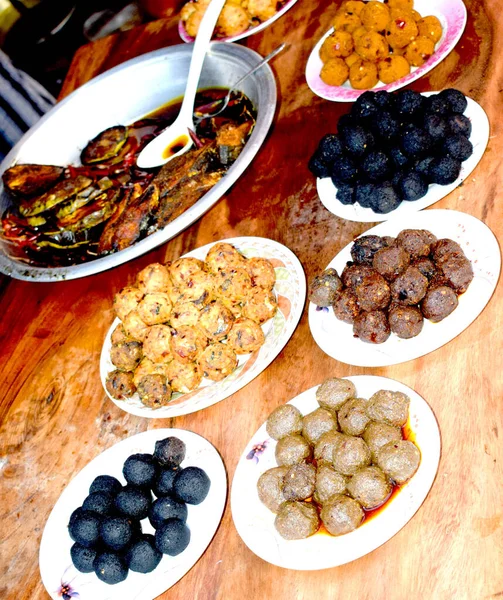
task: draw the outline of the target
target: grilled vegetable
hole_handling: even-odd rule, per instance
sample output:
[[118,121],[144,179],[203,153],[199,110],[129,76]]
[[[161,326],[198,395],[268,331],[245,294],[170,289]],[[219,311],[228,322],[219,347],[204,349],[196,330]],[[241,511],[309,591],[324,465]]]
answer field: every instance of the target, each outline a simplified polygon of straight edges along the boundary
[[88,204],[78,209],[63,219],[57,221],[58,228],[74,232],[89,229],[101,223],[109,218],[115,211],[117,207],[115,202],[119,195],[119,190],[111,189],[97,197],[92,204]]
[[63,175],[64,169],[61,167],[46,165],[25,164],[12,166],[3,173],[2,178],[6,189],[15,196],[27,197],[40,194],[52,187]]
[[54,187],[44,194],[28,201],[22,202],[19,206],[19,211],[21,215],[26,217],[35,215],[42,213],[63,202],[69,199],[88,186],[93,182],[90,178],[80,175],[73,179],[67,179],[57,183]]
[[126,126],[114,126],[105,130],[92,139],[83,150],[81,154],[81,161],[83,165],[90,165],[108,160],[118,155],[128,138],[128,131]]

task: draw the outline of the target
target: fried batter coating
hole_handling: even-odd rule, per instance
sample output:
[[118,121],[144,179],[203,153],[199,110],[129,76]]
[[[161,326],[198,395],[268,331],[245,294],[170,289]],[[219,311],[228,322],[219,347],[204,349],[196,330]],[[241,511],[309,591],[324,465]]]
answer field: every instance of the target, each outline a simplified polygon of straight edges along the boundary
[[175,286],[179,287],[183,287],[193,274],[203,270],[204,266],[203,261],[193,257],[182,257],[172,263],[169,268],[169,273]]
[[226,337],[230,332],[234,322],[234,317],[230,310],[221,302],[217,300],[205,306],[200,312],[198,322],[198,326],[209,339],[213,341],[219,341]]
[[173,392],[187,393],[197,388],[200,384],[202,380],[202,372],[197,363],[184,363],[174,360],[168,364],[167,371],[169,381]]
[[171,302],[167,293],[159,292],[146,294],[139,304],[137,308],[138,315],[145,324],[150,326],[167,322],[171,312]]
[[169,327],[165,325],[160,324],[151,327],[143,343],[143,351],[146,357],[156,363],[170,362],[173,358],[170,346],[171,335],[171,331]]
[[246,268],[246,259],[235,247],[228,243],[221,242],[214,245],[209,251],[205,260],[205,266],[208,271],[215,274],[220,270],[226,271],[238,268]]
[[159,292],[166,292],[168,288],[170,277],[167,269],[164,265],[157,263],[152,263],[139,272],[136,279],[137,287],[145,294]]
[[133,310],[136,309],[144,294],[142,291],[135,287],[129,286],[124,288],[114,296],[113,305],[115,313],[120,320],[124,321],[125,317]]
[[246,264],[246,269],[251,279],[252,286],[257,286],[265,289],[272,290],[276,281],[276,275],[274,267],[268,259],[257,257],[253,257],[248,260]]
[[228,336],[228,345],[239,355],[251,353],[259,349],[265,343],[265,336],[260,326],[255,322],[250,319],[244,318],[238,318],[233,324]]
[[198,322],[200,314],[200,308],[192,302],[182,302],[184,301],[175,303],[172,309],[169,320],[171,326],[175,329],[183,325],[196,326]]
[[213,381],[220,381],[232,373],[235,369],[238,363],[236,354],[232,348],[225,344],[215,343],[209,345],[200,356],[198,360],[199,365],[203,372],[204,376]]
[[257,323],[261,324],[274,316],[277,309],[277,302],[273,293],[265,289],[256,287],[252,289],[251,294],[243,306],[242,315],[244,317],[249,318]]
[[208,339],[200,328],[188,326],[182,326],[177,329],[171,330],[170,347],[173,358],[179,362],[184,363],[189,363],[195,360],[204,350],[208,343]]

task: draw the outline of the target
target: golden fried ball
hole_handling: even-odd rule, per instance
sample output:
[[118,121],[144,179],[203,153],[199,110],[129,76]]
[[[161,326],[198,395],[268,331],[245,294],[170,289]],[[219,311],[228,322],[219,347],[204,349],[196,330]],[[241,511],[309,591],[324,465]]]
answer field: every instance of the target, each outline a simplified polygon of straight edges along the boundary
[[187,2],[182,8],[180,13],[180,17],[183,22],[186,22],[192,13],[198,10],[198,6],[199,5],[194,2]]
[[349,78],[351,86],[355,89],[371,89],[378,83],[377,66],[373,63],[365,61],[360,64],[357,63],[352,66],[349,71]]
[[146,294],[139,304],[137,310],[139,316],[144,323],[148,325],[153,325],[163,323],[168,321],[171,311],[171,302],[167,293],[157,292]]
[[389,48],[384,37],[375,31],[369,31],[358,39],[355,46],[355,51],[361,56],[364,61],[377,62],[385,58],[389,55]]
[[218,341],[226,337],[229,333],[232,327],[234,320],[234,316],[230,310],[221,302],[217,300],[212,302],[204,307],[199,314],[198,326],[209,339],[213,341]]
[[199,320],[200,308],[192,302],[182,302],[184,301],[175,303],[172,309],[169,320],[171,327],[177,328],[183,325],[195,326]]
[[367,29],[363,26],[362,26],[358,28],[352,33],[354,44],[356,45],[357,42],[359,38],[360,38],[367,33]]
[[140,380],[137,387],[137,391],[143,404],[149,408],[156,409],[168,404],[171,398],[171,388],[165,376],[160,374],[150,374],[152,375],[147,375]]
[[276,281],[276,273],[272,264],[268,259],[257,257],[253,257],[247,261],[247,265],[246,268],[251,278],[252,286],[258,286],[267,289],[272,289]]
[[342,58],[334,58],[327,61],[323,66],[320,73],[321,80],[328,85],[335,86],[342,86],[348,78],[349,70],[346,64]]
[[274,316],[277,309],[277,302],[273,292],[260,288],[253,288],[249,298],[243,307],[242,316],[251,319],[257,323],[261,324]]
[[204,14],[204,10],[197,7],[198,2],[196,5],[196,10],[190,14],[185,22],[185,28],[188,35],[194,38],[196,37]]
[[173,359],[170,346],[171,334],[170,328],[166,325],[159,324],[151,327],[143,343],[143,351],[146,357],[147,357],[155,363],[161,363],[168,362]]
[[120,320],[123,321],[127,314],[136,308],[144,295],[142,291],[135,287],[128,286],[124,288],[114,296],[113,305],[115,313]]
[[336,57],[344,58],[348,56],[353,52],[354,48],[353,38],[352,38],[351,34],[344,31],[336,31],[327,37],[320,48],[320,58],[324,63],[333,58],[338,58]]
[[131,339],[126,332],[122,323],[119,323],[114,330],[111,335],[111,341],[113,345],[115,345],[123,342],[130,341]]
[[244,318],[239,318],[234,323],[229,333],[227,342],[229,346],[233,348],[238,355],[251,353],[259,349],[265,343],[265,337],[260,325],[259,325],[250,319]]
[[442,26],[438,18],[434,16],[427,16],[420,19],[417,23],[419,35],[429,38],[432,42],[436,44],[441,38],[443,30],[442,31]]
[[128,336],[133,339],[139,341],[143,342],[148,332],[149,327],[141,318],[137,310],[133,310],[127,314],[123,321],[124,328]]
[[365,5],[365,3],[359,0],[349,0],[342,5],[340,10],[350,14],[353,13],[359,16],[361,13]]
[[390,9],[397,8],[399,7],[408,9],[410,11],[414,10],[413,9],[414,0],[388,0],[388,4]]
[[342,11],[337,13],[333,20],[332,24],[336,32],[346,32],[350,34],[362,25],[362,22],[359,16],[355,13]]
[[182,363],[174,360],[168,364],[167,371],[168,378],[173,392],[187,393],[197,388],[200,384],[202,380],[202,372],[197,363]]
[[377,31],[381,31],[385,29],[390,19],[390,10],[384,3],[373,0],[365,4],[360,16],[362,23],[368,30]]
[[212,300],[215,290],[215,281],[212,275],[204,271],[199,271],[194,273],[184,281],[184,284],[179,287],[181,294],[177,300],[185,302],[191,301],[199,305],[203,305]]
[[166,292],[169,285],[169,274],[167,268],[163,265],[158,263],[154,263],[149,265],[139,272],[136,280],[137,286],[144,294],[158,292]]
[[378,63],[378,76],[380,81],[386,84],[389,84],[395,82],[410,73],[410,66],[407,60],[403,56],[391,55]]
[[421,14],[417,11],[415,10],[411,10],[411,14],[412,14],[415,21],[418,22],[422,18]]
[[211,247],[205,259],[205,267],[209,272],[217,274],[219,270],[227,271],[237,268],[246,268],[246,259],[235,247],[228,243],[224,242],[220,242]]
[[363,62],[361,57],[355,52],[353,52],[350,56],[344,59],[347,66],[350,68],[355,64],[360,64]]
[[238,363],[236,354],[232,348],[228,345],[219,343],[211,343],[204,351],[198,359],[198,363],[203,372],[204,376],[213,381],[220,381],[232,373],[235,369]]
[[399,48],[403,48],[409,44],[418,34],[418,28],[416,23],[411,15],[404,14],[403,17],[396,18],[390,21],[386,29],[386,40],[393,49]]
[[413,66],[420,67],[431,57],[434,52],[435,46],[433,41],[429,38],[425,36],[419,36],[409,44],[406,49],[405,56],[406,60]]
[[143,356],[142,345],[136,341],[128,341],[112,346],[110,353],[110,360],[114,366],[123,371],[133,371],[137,366]]
[[249,14],[240,6],[233,4],[225,4],[219,16],[216,27],[216,32],[219,37],[229,37],[241,34],[247,30],[250,23]]
[[173,329],[171,332],[170,347],[173,358],[179,362],[188,363],[195,360],[207,346],[208,340],[200,328],[188,326],[182,326],[177,329]]
[[256,18],[262,22],[267,20],[275,15],[277,11],[276,10],[277,3],[276,0],[248,0],[247,4],[246,9],[251,16]]
[[156,363],[152,361],[152,360],[145,356],[140,362],[134,371],[133,376],[133,380],[136,387],[144,376],[154,374],[159,374],[167,376],[167,363]]
[[106,382],[106,389],[111,396],[115,399],[122,400],[132,397],[136,391],[136,387],[133,381],[133,374],[130,372],[126,372],[119,370],[115,370],[107,375]]
[[217,285],[217,294],[234,302],[244,302],[248,297],[252,288],[252,284],[250,276],[244,268],[238,268],[227,271],[221,271],[216,275]]
[[169,273],[172,279],[174,286],[179,287],[183,286],[190,278],[195,273],[203,270],[204,266],[203,261],[193,257],[182,257],[173,262],[169,267]]

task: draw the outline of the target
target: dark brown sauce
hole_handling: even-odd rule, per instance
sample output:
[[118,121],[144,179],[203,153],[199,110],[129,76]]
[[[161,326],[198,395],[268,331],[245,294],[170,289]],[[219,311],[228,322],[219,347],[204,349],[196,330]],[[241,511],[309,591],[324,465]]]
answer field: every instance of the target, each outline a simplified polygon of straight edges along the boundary
[[186,145],[190,141],[187,135],[183,134],[177,138],[169,145],[165,149],[162,154],[163,159],[169,158],[173,156],[182,150]]

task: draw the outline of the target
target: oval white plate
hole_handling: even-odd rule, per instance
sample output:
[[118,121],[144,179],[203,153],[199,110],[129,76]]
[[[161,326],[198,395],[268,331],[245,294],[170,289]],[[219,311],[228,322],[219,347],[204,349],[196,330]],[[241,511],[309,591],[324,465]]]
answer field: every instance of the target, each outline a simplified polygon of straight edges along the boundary
[[[250,28],[244,32],[235,36],[223,38],[214,38],[215,41],[224,42],[234,42],[245,38],[261,31],[270,25],[288,11],[298,0],[288,0],[284,5],[274,16],[254,27]],[[184,42],[189,43],[194,42],[194,38],[188,34],[181,19],[178,24],[178,30],[180,37]]]
[[[275,316],[262,326],[265,336],[265,343],[256,353],[239,357],[238,367],[231,375],[219,382],[204,381],[197,390],[183,395],[179,394],[166,406],[153,410],[143,405],[137,394],[124,401],[114,399],[107,393],[110,399],[120,408],[134,415],[151,418],[168,418],[192,413],[217,403],[231,395],[246,385],[262,372],[276,357],[290,338],[299,320],[303,310],[306,292],[306,282],[302,267],[296,256],[286,247],[272,240],[256,237],[239,237],[220,241],[230,243],[240,250],[247,258],[257,256],[272,260],[275,267],[277,281],[274,288],[278,301],[278,310]],[[106,391],[106,375],[115,369],[110,359],[111,334],[120,320],[115,319],[105,339],[100,360],[100,374],[103,387]],[[209,250],[216,243],[210,243],[185,255],[204,260]]]
[[[218,452],[206,439],[192,432],[178,429],[155,429],[127,438],[103,452],[82,469],[66,487],[49,515],[42,537],[39,556],[39,565],[43,583],[51,598],[58,600],[62,598],[61,587],[65,584],[70,585],[73,597],[83,600],[150,600],[171,587],[188,572],[201,556],[213,538],[221,519],[227,495],[227,484],[225,468]],[[191,531],[191,539],[187,549],[176,557],[164,556],[155,570],[147,575],[130,571],[125,581],[115,585],[109,585],[100,581],[94,573],[84,574],[75,569],[71,562],[70,549],[73,544],[67,529],[70,515],[87,497],[89,488],[95,477],[102,474],[112,475],[125,484],[122,469],[124,461],[133,453],[154,453],[155,442],[170,436],[176,436],[186,444],[186,457],[181,466],[198,466],[206,472],[212,482],[207,498],[199,505],[188,505],[187,524]],[[146,518],[142,523],[143,533],[155,532]]]
[[[315,570],[334,567],[353,561],[373,551],[394,536],[414,515],[425,499],[434,481],[440,458],[440,434],[434,414],[424,399],[408,386],[388,378],[372,376],[346,377],[355,384],[358,397],[368,398],[380,389],[405,392],[410,398],[409,425],[415,436],[415,442],[421,451],[421,463],[417,472],[380,513],[351,533],[337,537],[317,534],[303,540],[287,541],[280,536],[274,526],[275,515],[260,502],[257,491],[257,481],[261,474],[277,465],[275,459],[276,442],[268,437],[264,423],[249,442],[239,461],[232,484],[231,497],[231,506],[234,523],[239,534],[249,549],[261,558],[277,566],[299,570]],[[289,402],[298,408],[304,416],[319,407],[315,394],[318,385],[301,394]],[[255,453],[254,446],[267,442],[264,453]]]
[[[483,108],[473,100],[467,97],[468,105],[464,114],[470,119],[472,126],[472,131],[470,139],[473,145],[473,153],[467,160],[463,162],[459,177],[452,184],[443,186],[436,184],[430,184],[427,194],[423,198],[412,202],[404,201],[394,210],[386,214],[375,213],[371,208],[362,208],[359,204],[345,205],[336,199],[337,188],[330,178],[317,178],[317,191],[322,204],[333,214],[347,220],[361,222],[376,222],[385,221],[391,218],[400,217],[417,212],[437,202],[446,196],[457,187],[470,175],[482,158],[489,140],[489,120]],[[439,92],[430,92],[422,95],[429,96]]]
[[[442,37],[436,45],[434,54],[420,67],[413,67],[408,75],[390,84],[379,83],[371,90],[376,91],[381,90],[394,91],[412,83],[427,73],[445,58],[453,49],[459,40],[464,30],[467,19],[467,13],[466,8],[462,0],[437,0],[433,2],[429,0],[415,0],[414,7],[423,17],[434,15],[441,21],[443,32]],[[359,90],[353,89],[348,81],[342,86],[329,86],[321,80],[320,74],[323,64],[319,56],[320,47],[326,38],[333,32],[333,27],[319,41],[311,53],[306,66],[306,79],[309,86],[314,93],[325,99],[338,102],[353,102],[363,93],[368,90]]]
[[[422,333],[411,339],[401,339],[393,334],[382,344],[370,344],[353,337],[353,326],[334,317],[332,308],[319,310],[312,302],[309,307],[309,324],[313,337],[320,348],[331,357],[348,364],[367,367],[389,366],[421,357],[439,348],[453,339],[471,324],[483,310],[493,293],[498,280],[501,263],[500,249],[493,233],[486,225],[471,215],[451,210],[438,209],[418,213],[410,217],[390,220],[367,231],[364,235],[396,236],[403,229],[428,229],[439,239],[450,238],[459,243],[472,265],[474,277],[467,291],[459,297],[459,304],[453,313],[439,323],[433,323],[425,318]],[[353,241],[339,252],[326,268],[335,268],[340,275],[347,261],[351,260],[350,251]]]

